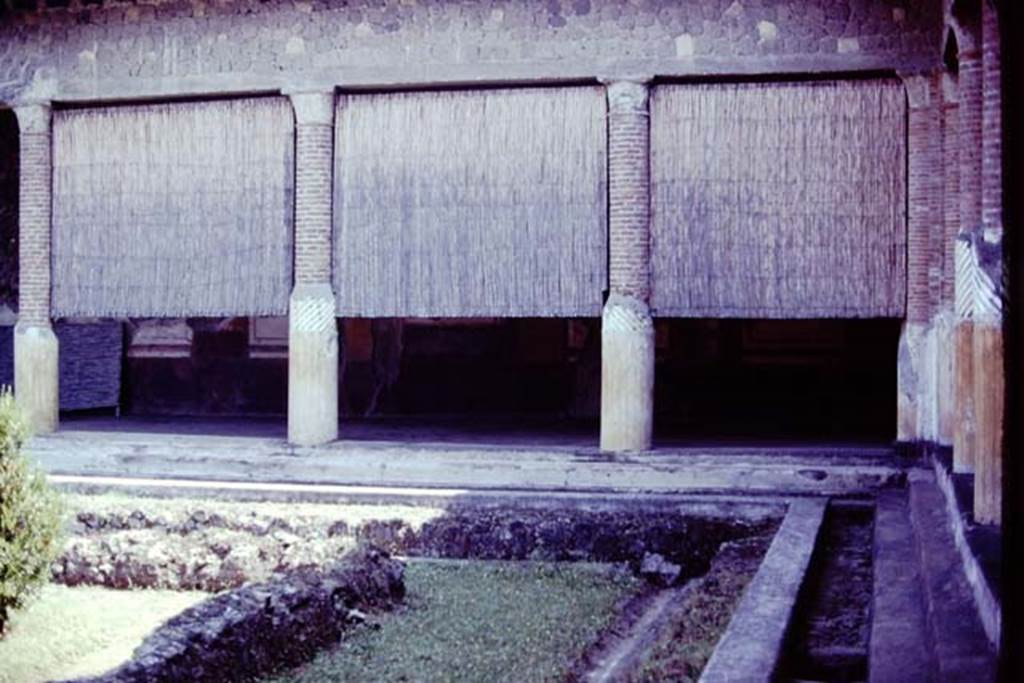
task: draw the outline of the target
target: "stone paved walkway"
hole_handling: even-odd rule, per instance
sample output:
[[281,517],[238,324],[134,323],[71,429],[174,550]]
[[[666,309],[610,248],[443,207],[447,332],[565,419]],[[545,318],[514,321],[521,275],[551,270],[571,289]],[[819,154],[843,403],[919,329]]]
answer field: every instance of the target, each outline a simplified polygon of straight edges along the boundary
[[995,680],[995,654],[986,637],[953,537],[942,495],[930,470],[911,471],[907,491],[892,490],[881,492],[877,499],[874,600],[870,660],[870,681],[969,681],[977,683]]

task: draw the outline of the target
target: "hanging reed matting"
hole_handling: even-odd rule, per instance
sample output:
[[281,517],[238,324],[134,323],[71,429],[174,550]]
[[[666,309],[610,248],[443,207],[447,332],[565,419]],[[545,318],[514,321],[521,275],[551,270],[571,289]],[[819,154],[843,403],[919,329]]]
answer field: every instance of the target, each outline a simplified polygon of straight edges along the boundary
[[904,315],[906,292],[906,135],[904,90],[898,82],[883,80],[839,82],[756,83],[658,86],[651,101],[653,310],[662,316],[790,318],[841,317],[898,317]]
[[353,95],[340,98],[337,111],[334,281],[339,315],[359,317],[416,316],[452,317],[491,316],[592,316],[600,313],[606,274],[606,138],[604,94],[599,87],[413,92]]
[[291,285],[294,127],[290,105],[284,97],[192,102],[57,111],[54,116],[53,221],[53,308],[56,316],[176,316],[264,315],[285,314]]

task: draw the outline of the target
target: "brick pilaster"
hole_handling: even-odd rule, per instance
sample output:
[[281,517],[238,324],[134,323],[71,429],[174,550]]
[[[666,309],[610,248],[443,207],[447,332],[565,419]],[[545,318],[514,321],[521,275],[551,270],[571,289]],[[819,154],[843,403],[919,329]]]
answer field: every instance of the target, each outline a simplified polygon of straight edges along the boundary
[[983,105],[982,98],[983,68],[980,49],[973,47],[961,51],[959,57],[959,104],[958,109],[960,133],[959,163],[960,173],[960,232],[963,237],[978,231],[982,221],[982,126]]
[[982,224],[986,234],[984,240],[991,244],[1001,244],[1003,226],[1002,217],[1002,138],[1001,57],[999,28],[996,10],[990,0],[982,0],[982,22],[983,36],[982,61],[983,67],[982,104],[982,160],[981,164],[982,180]]
[[47,104],[30,104],[16,107],[15,111],[19,125],[20,156],[19,191],[19,320],[23,325],[50,326],[51,259],[51,141],[51,107]]
[[942,116],[941,120],[943,196],[941,241],[942,245],[938,313],[936,317],[937,329],[937,355],[938,367],[937,388],[938,410],[938,441],[945,445],[953,445],[955,437],[956,409],[955,296],[954,282],[955,274],[955,249],[957,233],[959,228],[959,172],[958,87],[955,73],[945,73],[942,78]]
[[959,190],[959,95],[956,78],[950,74],[946,74],[943,81],[942,125],[944,194],[943,209],[943,239],[944,247],[940,301],[944,309],[953,310],[955,298],[955,243],[960,221]]
[[333,92],[294,93],[291,97],[296,119],[295,240],[294,272],[296,284],[331,282],[332,227],[334,104],[335,98]]
[[19,125],[20,156],[19,171],[19,317],[14,336],[14,385],[16,399],[32,431],[38,434],[51,432],[57,429],[59,418],[59,344],[50,322],[52,161],[51,107],[47,104],[27,104],[14,107]]
[[611,294],[626,296],[648,303],[650,296],[650,163],[649,87],[644,81],[611,81],[607,84],[608,104],[609,270],[609,285]]
[[908,128],[908,289],[907,320],[912,323],[929,323],[938,302],[942,255],[942,239],[943,231],[942,208],[943,178],[941,168],[942,159],[941,108],[938,75],[904,77],[909,103]]

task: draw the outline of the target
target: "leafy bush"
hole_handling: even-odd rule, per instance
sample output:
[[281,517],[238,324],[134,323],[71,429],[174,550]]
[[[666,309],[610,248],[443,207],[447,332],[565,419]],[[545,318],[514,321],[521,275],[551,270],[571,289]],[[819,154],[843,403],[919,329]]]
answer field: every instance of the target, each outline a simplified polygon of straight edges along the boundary
[[31,467],[21,453],[21,447],[29,435],[25,421],[9,390],[5,388],[0,393],[0,638],[4,633],[11,610],[21,607],[26,599],[48,579],[51,565],[59,552],[63,512],[63,506],[57,493],[48,486],[42,473]]

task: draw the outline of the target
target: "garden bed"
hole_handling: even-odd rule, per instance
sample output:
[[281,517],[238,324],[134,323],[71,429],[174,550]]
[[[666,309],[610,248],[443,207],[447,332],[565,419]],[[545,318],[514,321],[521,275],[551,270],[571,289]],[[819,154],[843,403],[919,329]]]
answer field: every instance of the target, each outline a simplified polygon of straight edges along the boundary
[[[282,667],[300,666],[275,680],[367,680],[425,678],[430,670],[463,680],[544,680],[584,678],[602,654],[641,625],[648,630],[635,672],[637,680],[654,680],[667,673],[700,671],[778,525],[783,508],[773,503],[684,505],[560,500],[477,503],[457,502],[438,507],[249,502],[94,495],[69,495],[71,538],[54,567],[53,580],[71,585],[202,590],[219,594],[173,619],[148,638],[124,671],[144,672],[148,680],[171,680],[186,673],[191,680],[211,680],[240,675],[229,663],[246,651],[247,675],[271,676]],[[355,549],[371,549],[371,580],[351,580]],[[660,599],[664,613],[655,631],[643,624],[651,605]],[[184,661],[184,642],[210,655],[195,661]],[[404,577],[388,555],[409,558]],[[355,552],[364,563],[368,550]]]

